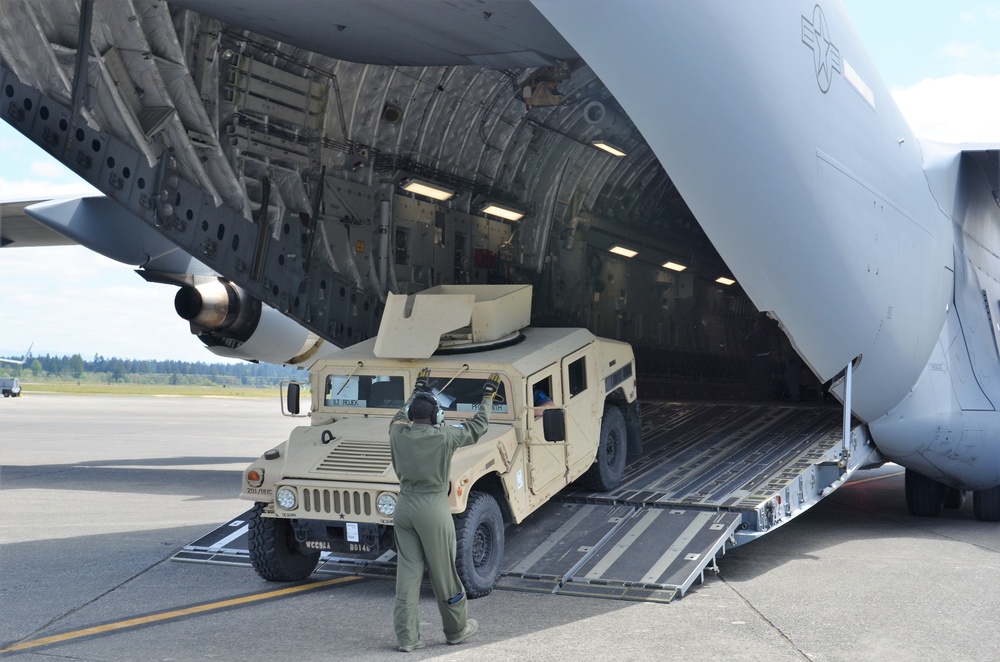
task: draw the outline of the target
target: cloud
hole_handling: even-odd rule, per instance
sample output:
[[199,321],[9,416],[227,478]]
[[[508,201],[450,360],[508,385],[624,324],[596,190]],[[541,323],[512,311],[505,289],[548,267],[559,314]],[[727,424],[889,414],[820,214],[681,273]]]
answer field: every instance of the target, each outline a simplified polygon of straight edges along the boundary
[[1000,50],[992,50],[985,48],[980,42],[952,41],[937,51],[938,53],[954,61],[952,67],[959,70],[971,72],[977,72],[994,71],[1000,62]]
[[909,88],[895,88],[892,93],[897,104],[916,134],[922,138],[944,142],[1000,142],[1000,76],[976,76],[957,74],[949,77],[922,80]]
[[67,175],[71,174],[64,165],[54,160],[47,160],[45,161],[32,161],[28,168],[28,172],[34,176],[49,179],[65,179]]
[[992,7],[983,7],[973,10],[961,11],[959,15],[961,21],[965,23],[975,25],[983,22],[990,23],[988,22],[1000,21],[1000,8]]
[[5,122],[0,122],[0,200],[18,200],[39,199],[75,195],[99,195],[97,190],[66,167],[50,156]]

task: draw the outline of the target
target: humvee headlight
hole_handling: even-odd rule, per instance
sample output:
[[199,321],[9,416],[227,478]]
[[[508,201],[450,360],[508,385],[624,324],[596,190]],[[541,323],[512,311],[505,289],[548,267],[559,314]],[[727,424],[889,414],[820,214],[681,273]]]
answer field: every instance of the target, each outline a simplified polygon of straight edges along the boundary
[[277,490],[276,497],[277,504],[282,508],[286,510],[294,510],[297,504],[297,495],[295,489],[288,487],[282,487]]
[[376,506],[378,511],[382,516],[391,517],[396,509],[397,499],[395,495],[387,492],[383,492],[377,497]]

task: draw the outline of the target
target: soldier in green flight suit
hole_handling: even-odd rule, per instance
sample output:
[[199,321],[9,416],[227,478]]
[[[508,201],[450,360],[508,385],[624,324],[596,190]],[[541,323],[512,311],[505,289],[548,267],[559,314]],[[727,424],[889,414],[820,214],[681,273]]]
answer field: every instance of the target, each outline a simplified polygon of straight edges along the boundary
[[455,567],[456,535],[447,497],[452,456],[457,448],[473,444],[486,432],[493,400],[500,383],[499,374],[491,374],[484,385],[481,408],[472,418],[460,424],[442,426],[443,414],[435,397],[428,391],[429,369],[425,368],[418,375],[413,394],[391,421],[389,437],[393,467],[400,482],[399,500],[394,515],[394,532],[398,556],[394,616],[395,631],[400,651],[408,652],[425,646],[419,635],[418,614],[419,589],[426,565],[441,616],[447,644],[460,644],[477,632],[478,621],[467,618],[467,597]]

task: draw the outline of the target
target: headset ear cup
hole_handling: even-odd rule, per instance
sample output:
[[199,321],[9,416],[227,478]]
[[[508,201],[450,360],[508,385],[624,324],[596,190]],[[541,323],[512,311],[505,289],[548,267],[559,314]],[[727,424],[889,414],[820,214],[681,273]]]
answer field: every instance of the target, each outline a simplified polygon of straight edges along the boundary
[[436,409],[435,416],[434,421],[435,419],[435,425],[439,425],[444,422],[445,415],[444,411],[440,407]]

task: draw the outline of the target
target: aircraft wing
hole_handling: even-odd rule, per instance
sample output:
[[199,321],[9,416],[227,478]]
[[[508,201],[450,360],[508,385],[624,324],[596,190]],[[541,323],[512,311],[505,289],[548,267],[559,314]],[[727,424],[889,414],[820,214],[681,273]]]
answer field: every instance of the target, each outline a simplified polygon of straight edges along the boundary
[[4,358],[0,358],[0,362],[5,363],[17,365],[23,365],[31,355],[30,353],[34,343],[30,344],[28,349],[22,356],[20,360]]
[[172,285],[180,288],[175,299],[175,311],[191,324],[191,331],[215,354],[232,358],[292,365],[323,356],[337,349],[273,308],[258,301],[138,219],[114,200],[102,195],[78,198],[11,203],[22,225],[37,235],[53,235],[52,243],[31,243],[32,246],[78,244],[121,263],[140,267],[136,272],[148,282]]
[[0,203],[0,248],[17,247],[34,247],[68,245],[74,245],[76,242],[44,225],[38,222],[25,212],[25,207],[35,204],[44,200],[26,200],[24,201],[12,201]]

